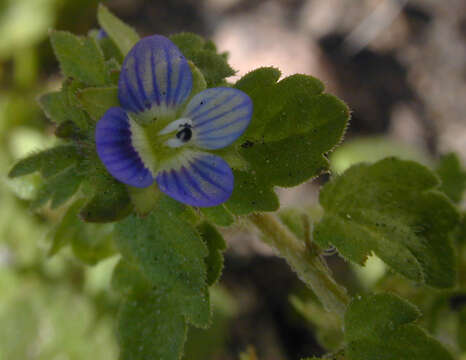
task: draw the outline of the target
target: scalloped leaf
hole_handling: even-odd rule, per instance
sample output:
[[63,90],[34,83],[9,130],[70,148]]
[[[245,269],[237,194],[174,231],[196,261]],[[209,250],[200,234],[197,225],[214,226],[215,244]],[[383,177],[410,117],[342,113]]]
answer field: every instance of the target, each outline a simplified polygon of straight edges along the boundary
[[436,340],[419,327],[413,323],[420,317],[419,311],[412,305],[399,297],[389,294],[379,294],[362,297],[359,296],[352,301],[345,315],[345,338],[347,345],[345,352],[348,360],[377,360],[381,359],[390,360],[453,360],[452,356],[441,343]]
[[439,183],[435,175],[427,168],[415,162],[389,158],[371,165],[363,164],[354,166],[341,175],[325,185],[320,194],[320,202],[325,211],[324,216],[314,229],[314,239],[322,247],[335,246],[344,257],[362,265],[372,251],[396,271],[410,279],[439,288],[448,288],[455,284],[455,262],[453,249],[449,239],[449,232],[458,225],[459,215],[449,200],[437,190]]

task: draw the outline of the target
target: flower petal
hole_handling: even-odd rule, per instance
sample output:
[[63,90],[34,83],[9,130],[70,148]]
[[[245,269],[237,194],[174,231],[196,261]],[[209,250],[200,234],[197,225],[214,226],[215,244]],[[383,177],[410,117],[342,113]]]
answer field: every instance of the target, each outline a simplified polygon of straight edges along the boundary
[[157,174],[156,181],[161,191],[178,201],[192,206],[205,207],[216,206],[226,201],[232,193],[234,180],[232,171],[226,162],[220,157],[211,154],[186,152],[180,159],[177,160],[173,167],[163,170]]
[[152,108],[158,112],[174,109],[188,98],[192,88],[192,75],[188,62],[177,47],[167,38],[158,35],[142,38],[130,51],[123,62],[119,80],[119,98],[121,106],[126,110],[135,113],[142,113]]
[[241,91],[233,88],[220,87],[205,90],[193,97],[187,107],[183,116],[192,119],[193,140],[197,146],[206,149],[217,149],[222,148],[232,143],[242,134],[249,124],[252,114],[252,102],[248,95]]
[[151,185],[154,181],[150,171],[146,168],[137,152],[132,145],[130,125],[128,116],[121,108],[113,107],[108,110],[96,125],[95,136],[97,152],[101,160],[110,174],[123,183],[136,187],[146,187]]

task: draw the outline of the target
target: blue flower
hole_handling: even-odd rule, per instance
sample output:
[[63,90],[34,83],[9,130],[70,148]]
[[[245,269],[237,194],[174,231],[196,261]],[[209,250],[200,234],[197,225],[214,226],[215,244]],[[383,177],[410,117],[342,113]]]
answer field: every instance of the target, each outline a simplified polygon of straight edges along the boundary
[[246,94],[234,88],[222,87],[206,89],[197,94],[192,94],[193,80],[190,65],[177,47],[168,39],[162,36],[155,35],[142,39],[133,47],[124,60],[119,80],[118,94],[121,107],[110,108],[98,122],[95,131],[97,153],[110,174],[123,183],[142,188],[150,186],[155,181],[162,192],[183,203],[201,207],[215,206],[226,201],[232,193],[234,181],[232,171],[224,160],[210,151],[223,148],[234,142],[248,126],[252,113],[252,101]]

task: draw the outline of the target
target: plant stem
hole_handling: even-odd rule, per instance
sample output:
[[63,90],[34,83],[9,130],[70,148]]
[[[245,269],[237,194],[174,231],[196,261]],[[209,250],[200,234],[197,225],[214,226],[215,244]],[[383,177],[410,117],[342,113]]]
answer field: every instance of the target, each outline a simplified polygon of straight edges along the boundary
[[344,288],[337,284],[330,274],[327,268],[321,261],[318,255],[312,252],[306,247],[305,243],[297,238],[274,214],[266,213],[254,214],[249,216],[249,220],[263,233],[263,241],[275,249],[281,257],[283,257],[306,285],[310,287],[319,299],[327,311],[333,312],[342,317],[350,300]]

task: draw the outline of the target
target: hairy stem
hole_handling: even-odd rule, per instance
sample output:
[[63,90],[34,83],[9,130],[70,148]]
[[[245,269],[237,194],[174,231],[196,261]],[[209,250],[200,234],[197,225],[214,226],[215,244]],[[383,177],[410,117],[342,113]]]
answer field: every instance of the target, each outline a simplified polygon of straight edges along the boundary
[[281,257],[283,257],[306,285],[310,287],[322,303],[326,310],[337,314],[342,317],[350,300],[344,288],[337,284],[330,274],[326,267],[315,252],[309,251],[304,242],[298,239],[274,214],[263,213],[249,215],[249,219],[263,234],[262,240],[275,249]]

